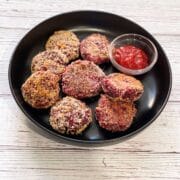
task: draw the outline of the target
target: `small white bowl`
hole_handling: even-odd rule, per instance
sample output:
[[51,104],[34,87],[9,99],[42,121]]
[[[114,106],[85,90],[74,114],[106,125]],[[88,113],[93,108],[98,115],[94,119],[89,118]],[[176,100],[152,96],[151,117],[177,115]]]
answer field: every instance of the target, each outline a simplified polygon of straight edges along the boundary
[[[151,70],[157,61],[158,57],[158,53],[156,47],[153,42],[146,37],[143,36],[138,34],[133,34],[133,33],[131,34],[123,34],[115,38],[111,43],[109,48],[109,52],[110,60],[114,67],[120,71],[126,74],[133,75],[140,75],[145,73]],[[125,45],[132,45],[137,47],[143,50],[147,55],[150,61],[148,66],[142,69],[135,70],[127,68],[122,66],[117,63],[113,56],[113,52],[114,48],[118,48]]]

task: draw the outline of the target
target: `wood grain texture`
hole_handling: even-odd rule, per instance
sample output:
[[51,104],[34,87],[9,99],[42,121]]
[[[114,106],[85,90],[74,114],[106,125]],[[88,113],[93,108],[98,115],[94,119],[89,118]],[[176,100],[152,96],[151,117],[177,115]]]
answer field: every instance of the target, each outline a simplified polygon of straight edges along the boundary
[[[125,1],[107,0],[68,0],[64,1],[60,0],[46,0],[42,1],[36,0],[32,1],[22,0],[1,0],[0,3],[0,180],[9,179],[46,179],[61,179],[66,180],[95,179],[99,180],[104,179],[176,179],[180,179],[180,49],[180,1],[176,0],[172,1],[168,0],[151,1],[147,0],[129,0]],[[133,20],[144,27],[155,36],[166,52],[171,64],[173,73],[173,87],[169,102],[163,112],[155,122],[145,130],[136,136],[124,142],[112,146],[108,146],[99,148],[95,147],[85,148],[67,145],[62,143],[55,142],[39,134],[37,129],[34,131],[26,118],[17,106],[12,97],[9,89],[7,76],[9,60],[15,47],[18,42],[31,28],[47,18],[60,13],[80,9],[99,10],[106,11],[121,15]]]

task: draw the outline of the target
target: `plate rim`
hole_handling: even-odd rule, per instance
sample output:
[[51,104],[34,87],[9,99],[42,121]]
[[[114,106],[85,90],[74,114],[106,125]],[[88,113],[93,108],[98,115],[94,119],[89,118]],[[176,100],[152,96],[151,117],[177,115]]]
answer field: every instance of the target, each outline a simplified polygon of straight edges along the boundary
[[[69,11],[58,14],[55,15],[45,19],[34,26],[23,35],[23,37],[19,40],[14,49],[9,62],[8,71],[8,80],[11,93],[15,101],[28,120],[38,127],[41,131],[42,130],[49,133],[48,134],[54,137],[59,141],[63,140],[68,143],[74,143],[77,145],[83,145],[81,144],[90,145],[109,144],[115,142],[121,142],[128,139],[141,132],[147,127],[154,122],[161,113],[165,107],[167,103],[171,93],[172,87],[172,71],[170,63],[168,58],[164,50],[160,44],[149,31],[148,31],[143,27],[135,22],[123,16],[105,11],[95,10],[76,10],[74,11]],[[23,107],[16,96],[15,92],[13,88],[11,76],[12,68],[12,62],[14,58],[14,56],[19,46],[24,39],[35,29],[48,21],[63,15],[71,14],[72,13],[98,13],[103,14],[103,13],[111,16],[115,16],[119,18],[121,18],[130,22],[136,25],[141,28],[145,31],[152,36],[153,40],[159,45],[163,52],[165,57],[166,57],[168,67],[169,75],[169,85],[167,94],[165,99],[162,105],[158,110],[153,118],[145,124],[139,128],[128,134],[120,137],[116,137],[111,139],[99,140],[87,140],[75,139],[71,137],[61,135],[60,133],[57,133],[49,129],[42,125],[32,118],[29,114]]]

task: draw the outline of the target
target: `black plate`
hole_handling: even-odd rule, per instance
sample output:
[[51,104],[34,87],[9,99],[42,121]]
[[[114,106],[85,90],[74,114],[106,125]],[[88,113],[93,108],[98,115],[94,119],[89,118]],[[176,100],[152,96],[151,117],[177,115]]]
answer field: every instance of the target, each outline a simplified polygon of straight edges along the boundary
[[[91,11],[77,11],[58,15],[47,20],[41,23],[25,35],[16,48],[11,60],[9,68],[9,82],[12,93],[18,105],[25,114],[31,121],[42,129],[56,137],[55,139],[64,140],[67,142],[74,142],[84,144],[98,144],[118,142],[114,140],[120,140],[129,137],[138,132],[139,132],[148,125],[155,120],[163,109],[168,100],[170,94],[172,83],[172,76],[169,61],[159,43],[153,38],[151,34],[135,23],[122,17],[112,14],[103,12]],[[94,32],[99,32],[106,35],[111,40],[117,36],[124,33],[137,33],[146,36],[154,42],[158,50],[159,57],[157,63],[153,69],[145,75],[137,76],[137,78],[141,80],[145,87],[145,91],[141,99],[136,104],[138,111],[133,123],[131,127],[127,131],[119,133],[111,133],[101,129],[95,119],[88,129],[81,135],[77,136],[69,136],[60,134],[53,130],[48,122],[49,110],[37,110],[32,108],[24,102],[21,94],[20,87],[30,74],[30,66],[32,57],[40,51],[44,50],[45,43],[49,36],[55,31],[62,29],[66,29],[75,32],[80,39],[81,39]],[[110,63],[101,66],[107,75],[108,74],[116,71]],[[99,96],[85,101],[94,111]]]

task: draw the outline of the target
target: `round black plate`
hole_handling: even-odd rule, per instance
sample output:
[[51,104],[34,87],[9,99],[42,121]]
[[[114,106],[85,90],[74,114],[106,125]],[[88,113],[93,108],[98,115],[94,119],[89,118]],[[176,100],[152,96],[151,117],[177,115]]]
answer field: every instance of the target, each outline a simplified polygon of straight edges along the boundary
[[[78,11],[74,12],[71,12],[55,16],[41,23],[30,31],[20,42],[16,48],[11,60],[9,68],[9,82],[12,93],[18,105],[25,114],[31,121],[42,129],[56,137],[55,139],[66,140],[66,142],[75,142],[83,144],[96,144],[111,143],[117,140],[121,140],[138,132],[155,120],[162,110],[167,102],[171,89],[172,77],[169,62],[163,50],[157,41],[144,29],[131,21],[119,16],[112,14],[103,12],[91,11]],[[145,89],[143,96],[136,104],[138,111],[133,123],[131,127],[127,131],[119,133],[111,133],[101,129],[95,119],[91,125],[79,136],[73,136],[63,135],[58,133],[52,129],[48,121],[49,115],[49,110],[37,110],[32,108],[27,104],[24,101],[21,94],[20,87],[30,74],[30,66],[32,58],[35,55],[40,51],[44,50],[45,43],[49,36],[55,31],[65,29],[75,32],[80,39],[82,39],[88,35],[95,32],[99,32],[106,35],[111,40],[117,36],[124,33],[137,33],[146,36],[154,42],[158,50],[159,57],[157,63],[153,69],[145,75],[137,76],[144,85]],[[99,97],[95,97],[84,101],[94,110]],[[107,75],[108,74],[116,71],[110,63],[101,66]]]

